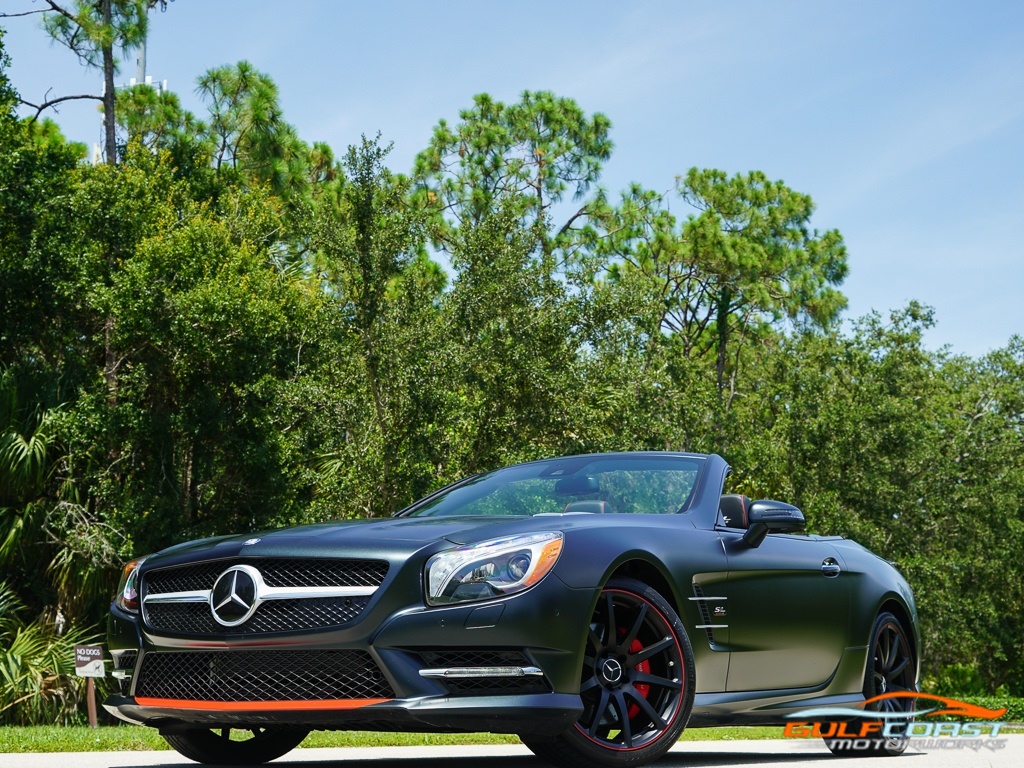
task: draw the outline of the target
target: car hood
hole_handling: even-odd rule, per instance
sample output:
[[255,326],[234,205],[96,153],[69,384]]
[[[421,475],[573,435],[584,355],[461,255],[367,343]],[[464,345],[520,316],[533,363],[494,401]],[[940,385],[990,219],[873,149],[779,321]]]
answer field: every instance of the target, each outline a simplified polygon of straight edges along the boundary
[[549,529],[563,527],[551,524],[550,518],[511,517],[446,517],[442,518],[395,518],[376,520],[355,520],[299,526],[276,530],[206,539],[184,543],[165,549],[148,559],[146,569],[189,561],[239,557],[378,557],[386,559],[401,558],[439,542],[444,546],[431,548],[438,549],[504,535],[545,528]]

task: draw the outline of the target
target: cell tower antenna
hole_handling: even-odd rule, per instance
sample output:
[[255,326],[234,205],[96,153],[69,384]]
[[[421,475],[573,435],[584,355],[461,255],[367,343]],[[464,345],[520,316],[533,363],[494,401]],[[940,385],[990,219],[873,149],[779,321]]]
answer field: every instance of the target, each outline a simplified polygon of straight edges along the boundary
[[144,37],[138,45],[137,50],[136,75],[135,79],[137,83],[146,83],[146,40]]

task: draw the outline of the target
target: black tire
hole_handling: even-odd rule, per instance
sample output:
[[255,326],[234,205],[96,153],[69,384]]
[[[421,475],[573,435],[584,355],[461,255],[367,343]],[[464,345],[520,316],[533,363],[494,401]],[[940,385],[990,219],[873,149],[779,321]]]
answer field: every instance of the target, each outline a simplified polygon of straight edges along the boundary
[[593,766],[637,766],[657,759],[673,746],[687,724],[694,698],[695,680],[692,650],[684,628],[674,609],[657,591],[636,579],[620,578],[610,580],[602,591],[589,628],[580,688],[584,711],[579,721],[558,737],[520,736],[522,742],[539,757],[561,768],[589,768]]
[[[298,746],[308,734],[308,729],[269,728],[237,729],[197,729],[175,734],[165,734],[164,739],[183,756],[204,764],[229,765],[247,765],[264,763],[282,756]],[[249,738],[236,741],[238,734],[249,734]]]
[[[885,693],[902,692],[916,692],[916,663],[908,636],[898,618],[890,612],[883,612],[876,619],[871,632],[863,692],[865,699],[870,700]],[[840,740],[825,739],[825,743],[834,754],[849,757],[888,757],[901,755],[907,749],[907,737],[884,739],[874,737],[865,740],[869,746],[859,749],[852,749],[853,744],[843,745]],[[909,698],[889,698],[868,706],[867,710],[894,713],[910,713],[914,711],[915,699]]]

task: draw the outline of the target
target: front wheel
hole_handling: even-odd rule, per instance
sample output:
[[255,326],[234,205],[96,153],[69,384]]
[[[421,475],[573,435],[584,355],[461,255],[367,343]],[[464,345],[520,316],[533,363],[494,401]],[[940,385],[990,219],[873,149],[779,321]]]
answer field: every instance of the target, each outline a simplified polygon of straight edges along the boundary
[[694,697],[694,668],[692,650],[683,625],[672,607],[658,592],[638,580],[623,578],[610,580],[601,593],[588,629],[580,689],[585,711],[574,726],[555,738],[521,737],[526,746],[539,757],[564,768],[585,768],[592,765],[619,766],[641,765],[659,758],[675,743],[687,723]]
[[264,763],[282,756],[298,746],[308,734],[308,730],[301,729],[265,728],[241,729],[224,728],[215,730],[203,729],[190,730],[180,733],[164,735],[164,739],[178,752],[188,758],[204,764],[229,765],[247,765]]
[[883,612],[876,619],[870,637],[869,652],[863,689],[868,711],[878,711],[885,721],[897,724],[889,730],[903,735],[897,737],[864,739],[866,746],[855,750],[838,739],[824,739],[828,748],[836,755],[870,757],[898,756],[907,749],[906,730],[913,717],[915,702],[914,697],[899,695],[916,693],[916,665],[907,634],[898,618],[890,612]]

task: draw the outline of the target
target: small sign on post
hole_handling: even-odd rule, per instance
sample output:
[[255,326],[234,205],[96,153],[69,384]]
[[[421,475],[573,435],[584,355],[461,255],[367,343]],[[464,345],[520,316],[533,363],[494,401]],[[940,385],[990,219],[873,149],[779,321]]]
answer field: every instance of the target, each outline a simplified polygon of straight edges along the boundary
[[75,645],[75,667],[76,675],[87,678],[87,705],[89,725],[92,729],[97,727],[97,714],[94,677],[105,677],[105,672],[102,646],[94,645]]
[[105,672],[102,646],[80,645],[75,645],[75,667],[76,675],[82,677],[105,677]]

